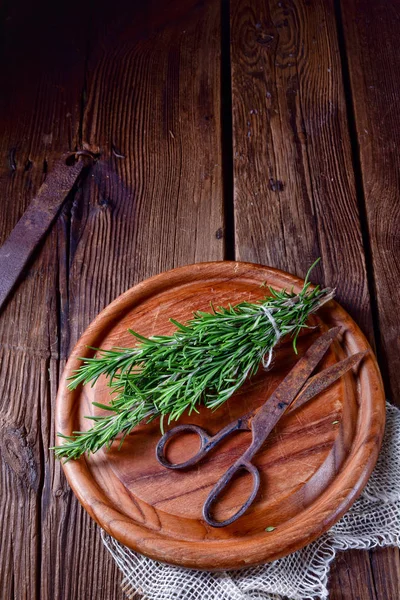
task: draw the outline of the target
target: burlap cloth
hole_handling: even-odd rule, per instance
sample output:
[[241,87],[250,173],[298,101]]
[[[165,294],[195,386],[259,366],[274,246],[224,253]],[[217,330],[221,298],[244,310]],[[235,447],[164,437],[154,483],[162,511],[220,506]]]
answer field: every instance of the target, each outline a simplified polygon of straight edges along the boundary
[[282,596],[297,600],[328,598],[328,577],[331,563],[337,551],[349,549],[369,549],[377,546],[400,545],[400,410],[387,403],[387,421],[384,441],[378,462],[362,495],[339,522],[316,541],[303,549],[277,561],[261,566],[244,570],[215,573],[196,571],[162,564],[133,552],[102,531],[102,540],[123,573],[122,587],[127,597],[132,599],[137,593],[147,600],[278,600]]

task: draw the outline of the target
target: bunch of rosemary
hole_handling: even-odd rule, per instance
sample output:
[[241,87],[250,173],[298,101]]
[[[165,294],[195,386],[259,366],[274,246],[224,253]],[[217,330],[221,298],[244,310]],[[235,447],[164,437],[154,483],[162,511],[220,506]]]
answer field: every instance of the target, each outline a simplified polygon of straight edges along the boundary
[[255,374],[261,363],[266,369],[270,365],[273,349],[280,339],[288,334],[293,334],[293,347],[296,352],[296,340],[301,329],[307,326],[308,316],[334,296],[334,291],[330,289],[311,288],[308,281],[309,271],[303,288],[298,295],[285,290],[277,291],[269,288],[270,295],[259,302],[245,302],[226,308],[213,309],[210,313],[197,311],[186,325],[170,319],[177,329],[171,336],[154,336],[146,338],[131,330],[132,335],[140,342],[135,347],[98,350],[95,357],[82,359],[83,363],[71,379],[69,388],[74,389],[80,384],[95,383],[102,374],[108,377],[111,395],[110,405],[92,404],[108,411],[107,415],[87,417],[94,421],[94,426],[87,431],[76,431],[73,436],[58,435],[66,440],[62,445],[54,448],[57,458],[78,459],[84,452],[93,453],[105,446],[109,447],[118,435],[122,434],[120,446],[128,434],[143,420],[150,421],[156,417],[168,415],[168,422],[178,419],[185,411],[197,410],[197,406],[201,403],[214,410],[228,400],[247,378]]

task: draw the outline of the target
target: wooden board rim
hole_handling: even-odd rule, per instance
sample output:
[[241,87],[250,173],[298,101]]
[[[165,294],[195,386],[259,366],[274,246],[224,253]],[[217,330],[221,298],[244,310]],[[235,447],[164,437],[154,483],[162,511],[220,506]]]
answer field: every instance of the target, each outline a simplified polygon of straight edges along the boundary
[[[376,463],[383,436],[385,421],[385,396],[377,362],[371,350],[367,367],[372,396],[362,405],[364,425],[363,430],[358,432],[344,470],[340,471],[335,481],[336,491],[327,496],[327,490],[309,507],[303,513],[303,526],[299,532],[297,523],[286,523],[276,531],[242,540],[240,546],[231,540],[205,541],[201,544],[201,553],[198,544],[184,540],[166,539],[161,532],[156,532],[134,522],[108,503],[104,493],[91,478],[86,459],[63,463],[63,468],[70,485],[83,506],[101,527],[123,544],[153,559],[191,568],[214,570],[221,570],[242,568],[274,560],[299,549],[317,538],[334,524],[348,509],[360,494]],[[65,434],[71,431],[70,424],[74,415],[73,394],[66,389],[66,379],[77,365],[86,345],[95,345],[96,336],[105,324],[113,323],[135,299],[146,297],[165,285],[169,287],[174,281],[181,282],[183,277],[202,280],[211,273],[224,277],[254,272],[272,274],[296,289],[302,286],[303,280],[279,270],[257,264],[228,261],[217,261],[184,266],[159,274],[138,284],[120,296],[104,309],[88,327],[73,350],[63,373],[56,402],[56,430]],[[351,323],[352,331],[358,342],[357,349],[371,349],[359,328],[339,304],[332,301],[333,310],[338,319],[342,318]],[[323,516],[322,523],[316,516],[315,511]]]

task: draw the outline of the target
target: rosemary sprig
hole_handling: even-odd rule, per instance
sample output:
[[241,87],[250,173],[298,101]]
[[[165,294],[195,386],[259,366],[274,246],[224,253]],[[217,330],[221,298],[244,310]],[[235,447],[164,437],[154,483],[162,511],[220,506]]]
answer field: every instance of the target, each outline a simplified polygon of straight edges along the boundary
[[234,306],[214,308],[209,312],[196,311],[189,323],[183,324],[170,319],[177,329],[171,336],[154,336],[146,338],[130,330],[139,343],[134,348],[114,348],[110,350],[98,350],[95,357],[82,359],[83,363],[71,378],[69,389],[74,389],[81,384],[95,383],[102,374],[108,378],[112,396],[109,405],[93,404],[109,412],[105,415],[87,417],[94,421],[94,426],[87,431],[75,431],[73,436],[58,435],[65,440],[63,444],[54,448],[57,458],[77,459],[84,453],[94,453],[103,446],[110,447],[118,435],[122,434],[120,445],[135,426],[141,422],[168,415],[168,422],[178,419],[186,411],[196,411],[199,404],[215,409],[228,400],[247,378],[255,374],[261,363],[266,369],[270,365],[273,349],[282,337],[292,333],[294,352],[299,333],[307,324],[308,316],[334,296],[334,289],[311,288],[308,278],[313,265],[307,274],[303,289],[297,295],[292,292],[269,289],[270,296],[259,302],[243,302]]

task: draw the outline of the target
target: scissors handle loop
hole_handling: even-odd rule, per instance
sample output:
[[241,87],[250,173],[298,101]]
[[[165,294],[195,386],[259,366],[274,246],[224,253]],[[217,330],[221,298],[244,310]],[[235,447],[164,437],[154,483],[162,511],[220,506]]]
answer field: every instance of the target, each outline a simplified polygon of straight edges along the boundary
[[[258,469],[250,462],[241,458],[232,465],[215,485],[208,496],[203,507],[203,517],[206,522],[213,527],[224,527],[231,524],[244,514],[253,502],[258,492],[260,485],[260,477]],[[218,501],[218,497],[238,472],[244,470],[251,474],[253,479],[253,487],[251,493],[246,501],[237,512],[227,519],[223,521],[216,521],[211,515],[212,506]]]
[[[182,424],[184,425],[179,425],[168,431],[162,436],[157,445],[156,450],[157,459],[161,465],[170,469],[183,469],[192,466],[201,460],[209,450],[210,437],[204,429],[196,425],[190,424]],[[166,446],[171,439],[186,433],[196,433],[200,439],[200,447],[196,454],[184,462],[178,463],[171,463],[167,458],[165,454]]]
[[[226,426],[215,435],[211,436],[202,428],[196,425],[190,424],[185,424],[179,425],[166,432],[159,441],[156,448],[156,456],[158,461],[164,466],[171,469],[184,469],[188,467],[193,466],[199,462],[218,444],[228,437],[232,432],[241,430],[246,431],[250,429],[250,420],[255,412],[252,411]],[[196,454],[187,460],[181,463],[172,463],[166,458],[165,451],[167,443],[174,437],[186,433],[196,433],[200,439],[200,447]]]

